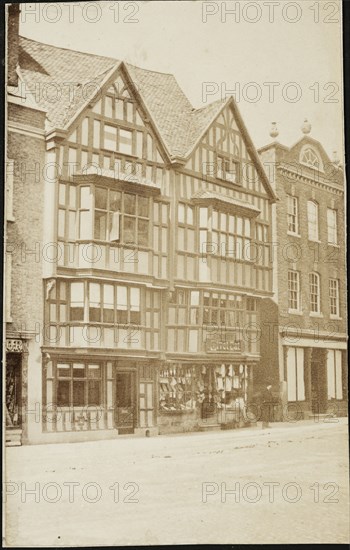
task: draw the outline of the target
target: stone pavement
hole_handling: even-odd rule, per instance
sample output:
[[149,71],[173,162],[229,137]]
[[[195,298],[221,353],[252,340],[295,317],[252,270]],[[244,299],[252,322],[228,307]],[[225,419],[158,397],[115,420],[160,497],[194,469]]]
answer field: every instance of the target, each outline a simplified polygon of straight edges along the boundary
[[347,435],[347,419],[340,418],[330,422],[307,421],[292,423],[276,423],[264,431],[259,427],[238,430],[140,438],[124,436],[112,441],[16,447],[6,449],[7,463],[6,507],[7,523],[5,546],[143,545],[159,544],[316,543],[345,543],[349,541],[348,518],[349,507]]

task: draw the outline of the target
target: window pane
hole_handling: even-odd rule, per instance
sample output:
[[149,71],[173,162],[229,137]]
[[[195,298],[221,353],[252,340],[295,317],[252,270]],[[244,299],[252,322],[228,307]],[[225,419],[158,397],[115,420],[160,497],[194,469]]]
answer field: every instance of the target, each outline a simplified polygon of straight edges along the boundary
[[84,378],[85,376],[85,365],[82,363],[74,363],[73,366],[73,378]]
[[94,238],[97,239],[102,240],[106,240],[107,220],[107,213],[96,210],[95,213],[94,235]]
[[73,406],[84,406],[85,404],[85,399],[84,395],[85,383],[84,381],[78,381],[74,380],[73,383]]
[[117,289],[117,308],[120,309],[127,309],[127,287],[123,286],[118,286]]
[[101,397],[100,399],[101,391],[101,385],[100,381],[94,380],[89,380],[88,385],[88,405],[100,405],[101,403]]
[[178,206],[178,222],[181,223],[185,223],[185,205],[184,205],[180,203]]
[[106,210],[107,208],[107,190],[106,188],[96,187],[95,194],[95,208],[99,209],[103,209]]
[[69,364],[64,364],[60,363],[58,364],[57,365],[57,373],[58,377],[70,377],[71,375],[71,368]]
[[59,185],[59,204],[61,205],[65,205],[66,186],[66,184],[59,183]]
[[149,227],[148,221],[143,220],[139,219],[138,222],[138,244],[142,246],[147,246],[148,244],[148,225]]
[[135,218],[131,218],[126,216],[124,218],[124,243],[136,243],[136,222]]
[[87,239],[91,239],[91,212],[89,211],[81,211],[80,213],[79,226],[79,238],[83,240]]
[[132,154],[132,132],[126,130],[120,129],[119,136],[119,151],[123,153],[130,154]]
[[110,191],[110,210],[113,212],[120,211],[121,209],[121,194],[120,192]]
[[80,188],[80,208],[87,209],[89,209],[91,204],[90,197],[90,187],[85,186]]
[[149,202],[148,198],[139,196],[138,199],[138,215],[144,217],[148,217],[149,213],[148,210],[148,206]]
[[130,290],[130,306],[131,310],[139,310],[140,308],[140,290],[139,288],[131,287]]
[[107,149],[114,151],[116,150],[116,141],[117,129],[114,127],[105,124],[104,129],[104,148]]
[[125,213],[129,214],[136,215],[136,195],[125,193],[124,196],[124,209]]
[[69,396],[70,382],[68,381],[58,380],[57,387],[57,405],[61,407],[69,406],[70,404],[70,394]]

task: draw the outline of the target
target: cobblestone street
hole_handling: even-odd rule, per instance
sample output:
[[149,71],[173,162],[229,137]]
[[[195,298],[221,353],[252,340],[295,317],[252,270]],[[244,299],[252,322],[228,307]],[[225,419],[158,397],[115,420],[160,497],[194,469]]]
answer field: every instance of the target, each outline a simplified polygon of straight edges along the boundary
[[86,545],[108,545],[226,543],[348,543],[348,490],[347,423],[344,419],[334,419],[332,423],[305,422],[277,424],[263,431],[260,427],[232,431],[203,433],[142,439],[125,436],[114,441],[7,448],[7,546],[45,546]]

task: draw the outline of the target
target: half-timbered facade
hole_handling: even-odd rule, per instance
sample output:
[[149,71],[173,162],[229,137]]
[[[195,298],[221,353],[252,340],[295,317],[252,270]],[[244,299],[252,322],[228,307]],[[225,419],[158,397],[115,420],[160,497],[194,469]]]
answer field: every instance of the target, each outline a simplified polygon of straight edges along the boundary
[[[124,433],[150,434],[201,429],[205,424],[216,425],[234,421],[237,409],[248,399],[254,383],[254,371],[260,360],[260,300],[272,293],[271,234],[271,205],[276,198],[232,97],[195,111],[172,75],[144,70],[115,60],[62,49],[21,38],[18,72],[39,109],[47,113],[45,131],[45,162],[40,171],[37,200],[41,201],[42,217],[31,220],[42,230],[41,247],[43,329],[40,333],[40,358],[28,356],[28,378],[33,370],[40,385],[40,422],[35,424],[26,416],[28,440],[32,442],[114,437]],[[56,86],[56,101],[48,96]],[[13,149],[8,151],[9,158],[15,158]]]

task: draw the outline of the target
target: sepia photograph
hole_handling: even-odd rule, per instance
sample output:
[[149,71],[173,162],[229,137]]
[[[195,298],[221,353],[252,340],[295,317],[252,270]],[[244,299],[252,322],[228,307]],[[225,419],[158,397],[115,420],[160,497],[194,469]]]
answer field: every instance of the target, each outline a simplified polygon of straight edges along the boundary
[[5,3],[2,7],[4,26],[4,125],[3,372],[3,547],[58,547],[283,544],[349,544],[348,367],[346,180],[344,132],[343,3],[339,0],[206,0]]

